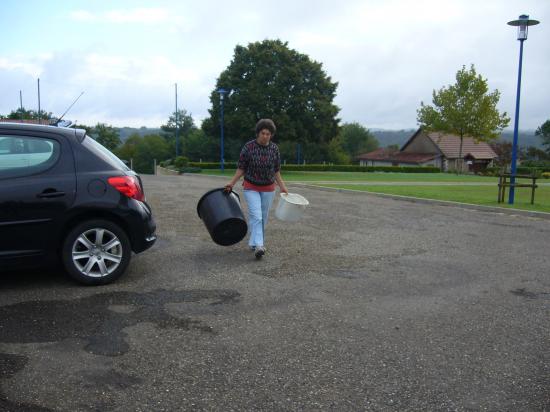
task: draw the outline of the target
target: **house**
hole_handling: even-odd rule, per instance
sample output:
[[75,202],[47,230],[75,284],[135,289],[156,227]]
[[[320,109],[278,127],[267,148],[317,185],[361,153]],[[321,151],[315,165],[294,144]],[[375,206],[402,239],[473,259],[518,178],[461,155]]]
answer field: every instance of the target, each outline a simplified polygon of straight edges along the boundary
[[372,152],[357,156],[361,166],[434,166],[439,167],[438,156],[433,153],[421,153],[403,152],[399,150],[395,150],[384,148],[379,148]]
[[385,149],[380,149],[358,156],[361,166],[375,166],[379,165],[392,166],[432,166],[439,167],[442,171],[459,170],[477,172],[492,166],[493,162],[498,156],[487,143],[478,141],[471,137],[464,137],[462,144],[462,156],[460,156],[460,136],[436,132],[426,132],[420,128],[413,134],[400,150],[396,151]]

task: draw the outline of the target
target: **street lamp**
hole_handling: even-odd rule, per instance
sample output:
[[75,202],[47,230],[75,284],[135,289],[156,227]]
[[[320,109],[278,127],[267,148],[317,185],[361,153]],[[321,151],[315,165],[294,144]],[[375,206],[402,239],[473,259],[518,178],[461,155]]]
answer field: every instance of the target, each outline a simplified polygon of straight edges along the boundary
[[521,15],[518,20],[514,20],[507,23],[509,25],[518,27],[518,39],[520,42],[520,49],[519,64],[518,77],[516,103],[514,133],[512,152],[510,186],[508,204],[514,204],[516,170],[517,156],[518,130],[520,98],[523,51],[523,43],[527,38],[528,30],[528,26],[539,24],[539,21],[535,20],[530,20],[528,15]]
[[220,118],[221,142],[220,163],[220,168],[223,173],[224,169],[224,97],[228,92],[229,91],[222,88],[220,88],[216,91],[219,93],[220,97],[220,109],[221,113]]

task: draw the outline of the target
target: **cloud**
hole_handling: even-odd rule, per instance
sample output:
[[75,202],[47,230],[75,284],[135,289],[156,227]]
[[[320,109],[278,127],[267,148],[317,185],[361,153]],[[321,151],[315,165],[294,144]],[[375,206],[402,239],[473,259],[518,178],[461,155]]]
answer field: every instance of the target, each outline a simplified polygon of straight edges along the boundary
[[70,18],[77,21],[84,21],[88,22],[96,20],[97,16],[92,13],[88,11],[84,10],[76,10],[69,13]]
[[70,18],[77,21],[92,22],[125,23],[154,24],[158,24],[177,21],[178,17],[173,15],[169,10],[162,8],[136,8],[134,9],[118,9],[97,13],[85,10],[76,10],[69,13]]
[[29,57],[13,56],[9,58],[0,58],[0,73],[4,71],[10,71],[17,72],[34,77],[40,76],[44,62],[52,58],[52,54],[44,54],[34,57]]

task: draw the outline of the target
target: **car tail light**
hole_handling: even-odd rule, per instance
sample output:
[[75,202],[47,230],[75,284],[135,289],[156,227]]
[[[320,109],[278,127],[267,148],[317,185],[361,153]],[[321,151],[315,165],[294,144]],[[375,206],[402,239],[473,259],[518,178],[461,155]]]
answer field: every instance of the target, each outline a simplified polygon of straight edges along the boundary
[[117,176],[108,178],[108,183],[124,195],[130,198],[140,201],[144,201],[145,197],[142,189],[138,179],[134,176]]

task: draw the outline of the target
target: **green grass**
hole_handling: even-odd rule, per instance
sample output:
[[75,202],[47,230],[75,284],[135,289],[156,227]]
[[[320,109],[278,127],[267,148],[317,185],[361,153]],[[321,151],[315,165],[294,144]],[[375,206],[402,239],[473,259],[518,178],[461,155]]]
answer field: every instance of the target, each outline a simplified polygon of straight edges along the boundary
[[[530,188],[516,188],[515,205],[507,205],[508,194],[505,199],[506,203],[497,203],[498,186],[497,188],[498,178],[469,175],[458,175],[450,173],[392,173],[370,172],[313,172],[283,171],[283,179],[288,182],[302,182],[327,187],[356,190],[422,198],[458,202],[481,205],[521,209],[535,211],[550,212],[550,186],[539,186],[535,193],[535,205],[530,205]],[[219,170],[203,170],[201,174],[222,175]],[[227,170],[222,174],[229,178],[234,174],[234,170]],[[537,183],[550,183],[550,181],[540,178]]]
[[[313,182],[320,181],[327,182],[331,181],[338,182],[370,182],[374,181],[381,182],[469,182],[473,183],[478,182],[497,182],[497,177],[488,177],[468,175],[459,175],[448,173],[394,173],[372,172],[311,172],[289,171],[282,171],[283,180],[291,182]],[[232,176],[236,170],[225,170],[223,174],[218,170],[212,170],[204,169],[201,174]]]
[[434,185],[430,186],[410,185],[403,186],[393,185],[359,185],[355,184],[351,185],[341,184],[319,184],[319,186],[366,191],[376,193],[380,193],[448,201],[458,202],[481,205],[502,207],[545,212],[550,212],[550,187],[546,186],[540,186],[536,189],[534,206],[530,204],[531,191],[527,188],[517,188],[515,192],[515,200],[514,205],[508,205],[508,191],[506,194],[505,203],[497,203],[498,187],[496,186],[440,186]]

